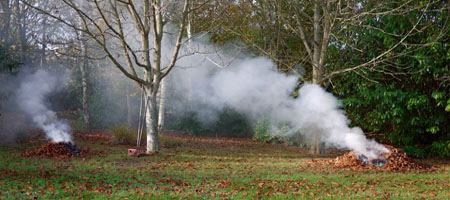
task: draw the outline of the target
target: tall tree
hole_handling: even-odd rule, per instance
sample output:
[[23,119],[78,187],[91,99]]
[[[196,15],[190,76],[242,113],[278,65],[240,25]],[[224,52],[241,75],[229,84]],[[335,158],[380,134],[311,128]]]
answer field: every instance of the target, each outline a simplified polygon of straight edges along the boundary
[[[89,63],[88,52],[89,47],[88,46],[88,38],[86,33],[81,29],[79,30],[79,34],[80,48],[82,61],[80,65],[79,66],[81,74],[82,92],[82,106],[83,120],[84,128],[88,130],[90,129],[90,117],[89,113],[88,94],[88,82],[87,71]],[[90,7],[88,7],[87,1],[81,1],[80,8],[81,11],[87,13],[85,14],[89,14]],[[82,24],[83,19],[82,16],[79,16],[79,26],[82,27],[83,22]]]
[[[125,76],[134,81],[144,89],[148,105],[146,112],[147,138],[147,152],[155,151],[159,151],[160,147],[158,137],[158,116],[157,95],[162,80],[168,75],[175,65],[177,60],[185,29],[187,15],[189,11],[188,6],[189,0],[185,0],[180,7],[180,1],[168,1],[163,3],[161,0],[143,0],[139,1],[125,0],[94,0],[89,2],[92,8],[88,13],[81,9],[80,4],[75,1],[65,0],[60,0],[67,6],[77,14],[80,18],[82,23],[82,27],[63,19],[59,15],[45,8],[34,5],[33,7],[44,13],[89,36],[103,51],[110,60]],[[178,23],[178,30],[176,34],[175,45],[171,47],[170,54],[170,61],[166,66],[162,66],[161,57],[165,53],[162,44],[162,40],[165,33],[164,27],[169,23]],[[179,9],[180,13],[172,9]],[[121,59],[126,60],[124,65]],[[133,22],[131,26],[129,22]],[[169,19],[173,21],[166,21]],[[118,44],[117,48],[114,47]]]

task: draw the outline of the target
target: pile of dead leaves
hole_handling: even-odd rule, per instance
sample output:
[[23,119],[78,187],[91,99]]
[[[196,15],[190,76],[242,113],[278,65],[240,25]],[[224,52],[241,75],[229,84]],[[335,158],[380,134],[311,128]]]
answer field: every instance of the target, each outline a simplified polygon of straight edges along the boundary
[[423,169],[428,168],[428,166],[422,165],[415,162],[410,158],[405,153],[398,149],[388,145],[383,145],[391,151],[390,153],[385,153],[384,156],[386,159],[386,163],[384,167],[381,167],[370,164],[365,164],[361,162],[353,152],[349,152],[332,160],[329,160],[328,163],[334,165],[333,168],[338,169],[362,170],[369,169],[380,169],[388,171],[400,171],[419,170]]
[[53,158],[63,160],[68,159],[76,156],[79,157],[86,157],[96,155],[100,155],[104,154],[103,152],[99,152],[87,149],[80,149],[78,155],[74,152],[67,148],[67,147],[60,143],[51,142],[47,142],[49,143],[44,144],[38,149],[23,152],[21,155],[24,157],[32,157]]

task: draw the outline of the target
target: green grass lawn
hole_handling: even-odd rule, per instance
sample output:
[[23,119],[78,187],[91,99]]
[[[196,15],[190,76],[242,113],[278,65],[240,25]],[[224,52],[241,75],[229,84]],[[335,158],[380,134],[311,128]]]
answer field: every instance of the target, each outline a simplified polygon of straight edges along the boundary
[[[315,165],[312,159],[329,159],[337,155],[330,154],[325,158],[314,158],[304,149],[290,146],[258,143],[247,139],[218,139],[175,137],[162,137],[163,148],[160,154],[138,158],[127,156],[127,146],[103,143],[99,140],[76,140],[79,146],[108,152],[107,156],[96,156],[59,161],[54,159],[32,158],[24,158],[19,155],[25,148],[25,144],[9,147],[0,147],[0,199],[25,199],[29,198],[50,199],[112,199],[254,199],[450,199],[450,187],[449,162],[444,160],[421,160],[441,168],[434,172],[386,172],[378,170],[364,171],[334,170],[331,166]],[[41,143],[27,143],[26,149],[38,149]]]

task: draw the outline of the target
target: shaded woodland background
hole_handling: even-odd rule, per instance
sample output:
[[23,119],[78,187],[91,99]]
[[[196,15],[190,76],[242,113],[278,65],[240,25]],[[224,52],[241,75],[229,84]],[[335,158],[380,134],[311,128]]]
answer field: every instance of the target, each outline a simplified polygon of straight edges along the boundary
[[[430,156],[450,157],[450,92],[449,1],[348,1],[339,10],[323,2],[320,21],[321,33],[314,32],[314,1],[249,1],[210,1],[190,14],[189,23],[192,32],[205,40],[225,49],[238,50],[249,56],[266,56],[276,63],[278,70],[288,74],[299,74],[299,87],[304,81],[317,82],[342,100],[343,106],[353,125],[361,127],[369,136],[401,147],[411,156],[421,157]],[[22,74],[39,69],[43,69],[61,74],[70,74],[69,81],[49,98],[49,103],[59,116],[70,121],[75,132],[90,129],[111,129],[122,126],[137,127],[140,97],[140,89],[118,71],[92,43],[85,52],[78,33],[27,5],[41,1],[29,0],[2,0],[0,4],[0,107],[2,126],[1,141],[12,141],[16,138],[6,131],[21,132],[20,128],[27,125],[26,119],[15,110],[13,95]],[[198,120],[193,112],[180,112],[174,104],[179,105],[181,99],[186,108],[190,106],[189,93],[177,89],[176,75],[168,76],[166,118],[165,129],[180,130],[196,136],[237,137],[250,137],[269,142],[284,142],[301,145],[301,141],[276,137],[266,121],[254,122],[248,120],[243,114],[228,108],[222,111],[217,122],[213,124],[205,124]],[[314,69],[320,62],[308,54],[308,50],[313,53],[317,34],[325,52],[320,51],[324,58],[318,74]],[[87,109],[83,105],[82,70],[86,70],[87,86]],[[57,1],[46,1],[49,7],[58,6]],[[82,111],[90,114],[87,123]],[[334,16],[333,20],[327,20],[326,16]],[[296,98],[295,87],[291,98]],[[70,18],[72,13],[67,12],[65,17]],[[204,1],[193,1],[199,5]],[[373,14],[363,14],[366,10]]]

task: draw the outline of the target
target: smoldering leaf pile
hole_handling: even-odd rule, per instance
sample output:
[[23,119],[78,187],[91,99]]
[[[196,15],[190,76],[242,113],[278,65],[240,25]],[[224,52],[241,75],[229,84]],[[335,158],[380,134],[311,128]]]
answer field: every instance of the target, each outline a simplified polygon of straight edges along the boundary
[[99,155],[103,154],[103,152],[99,152],[87,149],[82,149],[72,143],[58,142],[60,143],[53,142],[49,142],[40,146],[40,147],[41,148],[23,152],[21,155],[24,157],[33,157],[54,158],[58,160],[62,160],[69,159],[73,157],[85,157],[93,155]]
[[366,164],[362,162],[354,152],[349,152],[332,160],[326,161],[326,164],[330,164],[336,169],[346,169],[355,170],[376,169],[380,169],[388,171],[399,171],[418,170],[427,168],[427,166],[419,164],[415,162],[410,158],[405,153],[398,149],[388,145],[383,145],[391,151],[388,153],[384,153],[383,156],[386,161],[385,167],[382,167],[370,164]]

